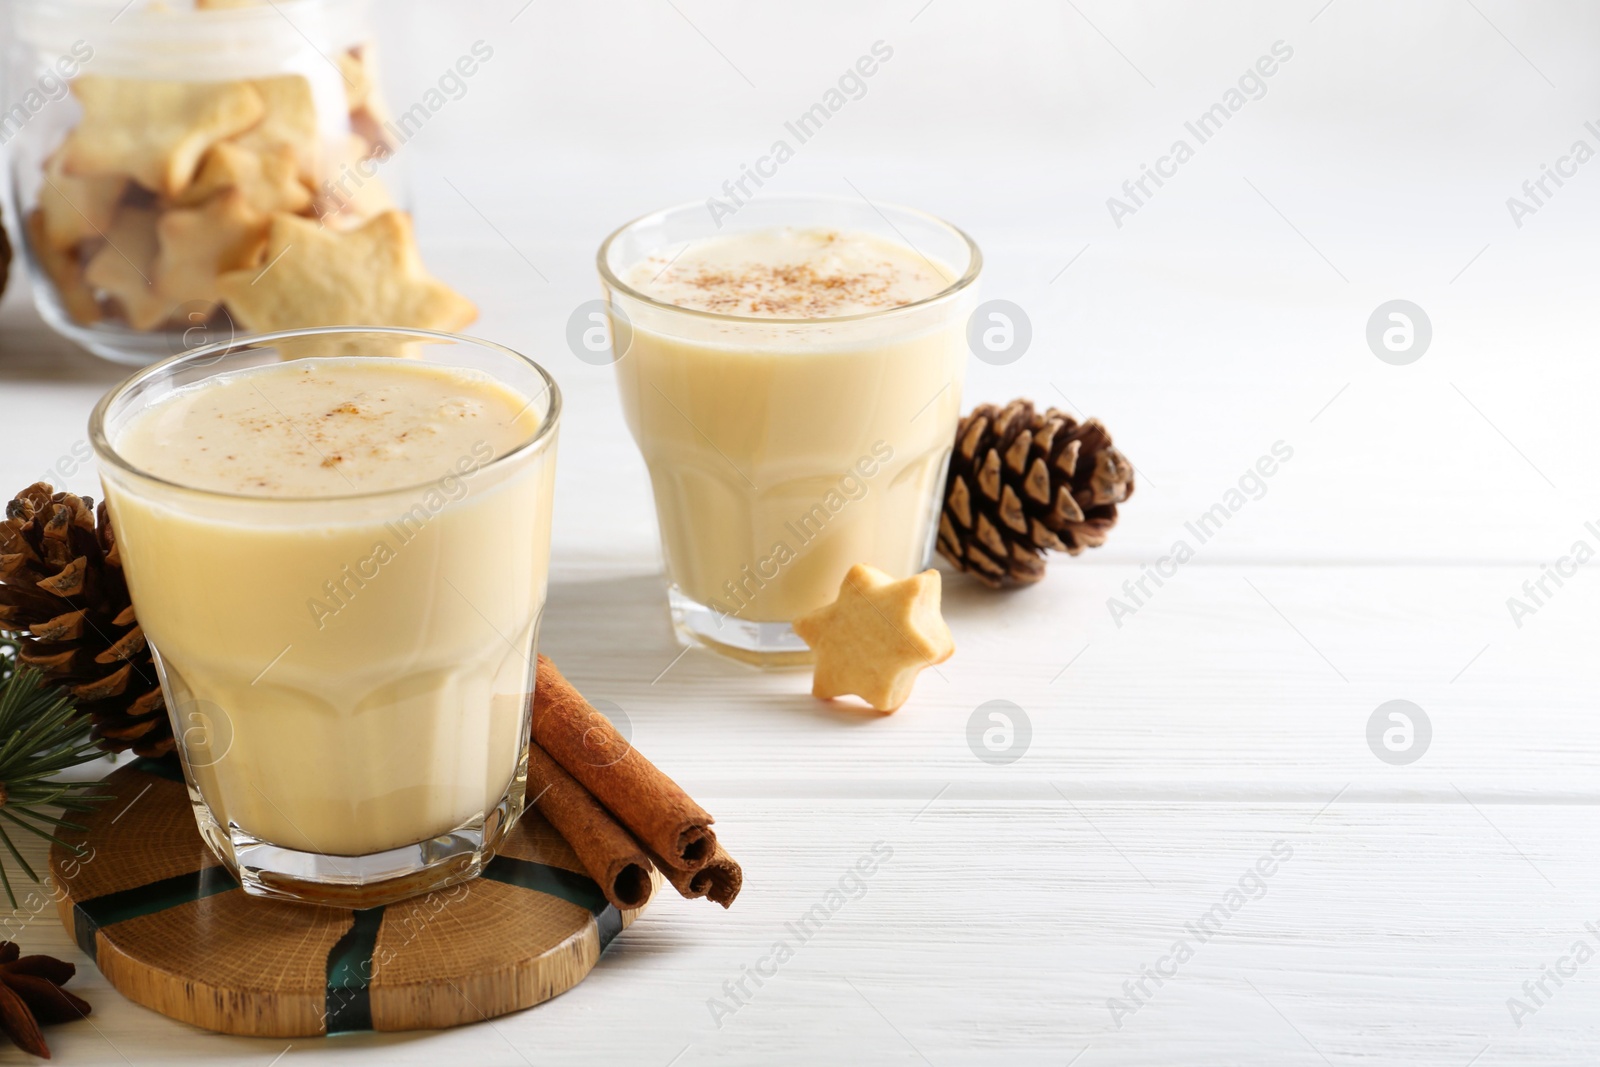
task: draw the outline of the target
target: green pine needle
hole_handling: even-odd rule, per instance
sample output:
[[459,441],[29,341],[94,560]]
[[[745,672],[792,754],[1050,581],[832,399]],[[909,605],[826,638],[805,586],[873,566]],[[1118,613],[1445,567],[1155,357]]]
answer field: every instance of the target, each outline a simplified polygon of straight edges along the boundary
[[[72,848],[51,833],[25,820],[23,816],[52,827],[82,829],[81,825],[39,810],[42,805],[83,813],[105,798],[95,782],[62,782],[53,780],[59,773],[98,758],[103,754],[92,737],[89,718],[78,714],[68,693],[46,684],[40,672],[16,662],[17,643],[0,633],[0,784],[4,790],[4,801],[0,805],[0,818],[48,841]],[[0,845],[34,883],[41,880],[13,842],[4,825],[0,823]],[[0,881],[13,908],[18,906],[6,863],[0,860]]]
[[[13,843],[9,834],[4,827],[0,827],[0,841],[18,864],[28,876],[32,880],[37,883],[41,880]],[[16,908],[17,904],[14,899],[11,904]]]

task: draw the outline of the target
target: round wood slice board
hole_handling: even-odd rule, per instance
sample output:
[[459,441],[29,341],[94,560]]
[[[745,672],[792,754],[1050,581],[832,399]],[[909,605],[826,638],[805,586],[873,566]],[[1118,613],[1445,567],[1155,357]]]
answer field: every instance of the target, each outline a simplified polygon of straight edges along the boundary
[[60,919],[114,987],[137,1004],[206,1029],[241,1035],[289,1037],[367,1030],[391,1031],[445,1027],[488,1019],[540,1003],[571,988],[595,966],[602,951],[639,913],[611,907],[567,843],[530,807],[480,877],[460,886],[382,907],[357,911],[248,897],[200,838],[181,773],[166,762],[139,760],[104,779],[108,800],[79,821],[89,828],[61,835],[86,850],[81,860],[57,844],[50,857]]

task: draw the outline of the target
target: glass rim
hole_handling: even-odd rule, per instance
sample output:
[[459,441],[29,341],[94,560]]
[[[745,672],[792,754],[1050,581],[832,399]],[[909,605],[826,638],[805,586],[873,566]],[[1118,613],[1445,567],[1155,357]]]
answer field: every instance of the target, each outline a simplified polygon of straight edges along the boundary
[[[329,504],[407,494],[438,481],[438,475],[393,488],[319,496],[270,496],[200,488],[150,473],[125,459],[111,443],[105,432],[105,419],[112,406],[136,386],[179,364],[206,358],[219,359],[229,352],[287,339],[333,335],[382,334],[419,340],[473,345],[506,355],[535,371],[550,397],[549,407],[535,432],[525,442],[472,470],[475,475],[535,450],[543,450],[554,435],[563,407],[562,394],[554,379],[542,365],[507,346],[467,335],[400,327],[335,326],[296,329],[234,338],[186,351],[139,369],[109,389],[96,404],[88,423],[90,443],[97,460],[118,471],[162,486],[198,496],[268,505]],[[402,358],[380,356],[303,358]],[[537,402],[538,394],[528,400],[530,405]]]
[[[240,7],[203,9],[191,8],[176,8],[168,10],[157,8],[141,7],[137,13],[143,16],[157,16],[169,26],[178,24],[186,20],[203,19],[219,22],[256,20],[265,21],[279,16],[270,16],[270,6],[288,7],[292,12],[315,7],[349,7],[370,3],[370,0],[276,0],[274,5],[245,5]],[[8,7],[13,6],[16,10],[39,11],[55,10],[72,14],[102,14],[111,9],[105,0],[12,0]]]
[[[689,308],[656,299],[641,292],[624,282],[610,268],[607,261],[611,246],[627,232],[659,218],[692,209],[703,209],[705,205],[697,202],[683,203],[649,212],[621,225],[605,238],[598,249],[596,263],[603,283],[609,288],[620,291],[629,298],[658,309],[714,321],[748,324],[781,325],[826,325],[874,320],[910,312],[943,301],[968,288],[977,280],[983,265],[981,250],[971,236],[954,224],[930,213],[896,204],[876,204],[861,199],[881,216],[886,209],[917,217],[955,234],[965,245],[969,254],[968,266],[959,277],[937,293],[906,304],[850,315],[821,318],[811,317],[777,317],[738,315]],[[765,198],[766,202],[782,201],[855,205],[852,198],[823,194],[776,194]],[[906,246],[927,259],[909,240],[901,237]],[[899,230],[890,222],[891,229]]]

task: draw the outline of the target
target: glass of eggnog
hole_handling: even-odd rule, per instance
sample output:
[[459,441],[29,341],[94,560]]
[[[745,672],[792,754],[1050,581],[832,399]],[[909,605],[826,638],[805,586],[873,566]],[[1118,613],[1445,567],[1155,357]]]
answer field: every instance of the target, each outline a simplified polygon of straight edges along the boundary
[[857,200],[804,196],[763,196],[731,209],[722,201],[660,211],[629,223],[608,237],[598,253],[611,345],[626,419],[650,475],[667,569],[672,617],[680,639],[763,667],[809,663],[811,654],[789,625],[794,618],[833,600],[848,569],[862,562],[901,578],[924,568],[932,550],[943,482],[959,412],[967,351],[966,330],[981,267],[980,250],[961,230],[921,212]]
[[545,599],[560,393],[544,369],[504,347],[451,335],[395,329],[341,328],[259,336],[194,350],[146,369],[113,389],[98,405],[89,424],[116,543],[140,623],[152,649],[201,835],[249,893],[363,909],[476,876],[523,810],[537,634]]

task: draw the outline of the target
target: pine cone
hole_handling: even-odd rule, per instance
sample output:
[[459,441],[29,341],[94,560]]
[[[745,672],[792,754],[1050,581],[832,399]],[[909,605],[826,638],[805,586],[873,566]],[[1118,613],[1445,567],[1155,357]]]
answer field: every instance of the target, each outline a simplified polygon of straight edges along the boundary
[[3,296],[6,289],[13,255],[13,250],[4,226],[4,211],[0,208],[0,296]]
[[104,503],[94,513],[92,498],[57,492],[41,481],[28,488],[7,505],[0,531],[0,629],[18,637],[18,661],[41,670],[49,683],[67,689],[81,712],[92,717],[94,738],[108,751],[132,750],[139,756],[156,757],[170,753],[175,745],[150,651],[134,613]]
[[939,526],[938,549],[957,569],[972,574],[992,587],[1036,582],[1044,576],[1046,550],[1064,551],[1074,555],[1102,544],[1117,518],[1117,506],[1134,491],[1134,468],[1114,447],[1106,427],[1095,418],[1082,423],[1053,407],[1040,415],[1029,400],[1017,399],[1002,408],[987,404],[975,408],[958,425]]

